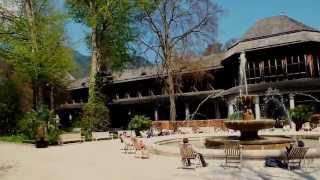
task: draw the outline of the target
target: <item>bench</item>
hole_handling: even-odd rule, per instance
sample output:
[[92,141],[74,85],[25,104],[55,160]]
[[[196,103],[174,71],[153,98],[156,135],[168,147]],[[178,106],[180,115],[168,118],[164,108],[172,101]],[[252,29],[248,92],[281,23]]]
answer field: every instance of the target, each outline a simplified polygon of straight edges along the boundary
[[66,134],[62,134],[60,135],[58,144],[62,145],[62,144],[66,143],[79,142],[84,142],[84,136],[81,135],[81,133],[64,133]]
[[92,132],[92,139],[98,141],[98,140],[113,139],[113,135],[109,132]]

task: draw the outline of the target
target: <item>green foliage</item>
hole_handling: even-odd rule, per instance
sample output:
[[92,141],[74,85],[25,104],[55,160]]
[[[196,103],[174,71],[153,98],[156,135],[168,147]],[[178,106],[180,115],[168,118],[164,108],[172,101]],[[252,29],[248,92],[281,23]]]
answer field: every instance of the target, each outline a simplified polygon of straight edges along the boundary
[[17,130],[17,122],[20,117],[21,112],[20,105],[20,95],[17,89],[16,81],[15,83],[14,81],[7,79],[1,79],[1,76],[0,79],[0,134],[12,134],[16,132]]
[[24,136],[26,135],[20,134],[16,134],[18,135],[1,136],[0,137],[0,141],[10,142],[17,143],[22,143],[26,140],[28,139]]
[[290,116],[292,121],[296,124],[296,129],[299,130],[304,123],[309,121],[311,116],[313,112],[312,108],[310,106],[302,105],[300,106],[298,106],[291,110],[289,110],[289,116]]
[[[130,48],[129,49],[130,43],[135,39],[135,34],[131,24],[134,19],[134,15],[135,5],[134,1],[128,0],[90,0],[86,1],[82,0],[67,0],[68,10],[69,8],[69,13],[73,18],[76,21],[84,24],[93,30],[92,33],[96,33],[97,37],[97,47],[101,56],[99,59],[99,63],[102,67],[106,66],[112,69],[118,69],[123,67],[128,60],[129,56],[128,56]],[[91,35],[88,35],[87,38],[88,46],[91,47]]]
[[[40,87],[44,87],[47,83],[56,84],[61,84],[68,71],[69,71],[73,68],[72,53],[71,49],[65,46],[64,25],[66,18],[65,16],[53,8],[49,1],[45,0],[32,0],[33,10],[33,17],[27,17],[25,12],[20,15],[12,18],[11,22],[0,24],[0,39],[1,43],[0,50],[0,56],[4,58],[14,69],[15,71],[23,73],[32,83],[32,88],[34,90]],[[31,20],[34,23],[30,23]]]
[[242,120],[243,118],[243,112],[236,112],[232,114],[228,117],[230,120]]
[[84,114],[81,123],[82,132],[83,132],[87,139],[91,139],[91,132],[94,131],[104,131],[108,129],[110,124],[109,111],[104,102],[103,98],[96,96],[94,99],[85,104],[84,109],[83,107]]
[[150,118],[143,115],[135,115],[131,120],[128,125],[128,129],[133,130],[135,130],[137,132],[144,130],[146,130],[150,128],[152,124],[152,120]]
[[38,140],[42,138],[48,141],[50,143],[48,144],[53,144],[57,143],[59,136],[61,132],[58,127],[57,121],[54,117],[54,113],[47,108],[42,106],[36,111],[33,110],[25,114],[24,118],[20,120],[19,124],[21,131],[28,139],[33,140]]

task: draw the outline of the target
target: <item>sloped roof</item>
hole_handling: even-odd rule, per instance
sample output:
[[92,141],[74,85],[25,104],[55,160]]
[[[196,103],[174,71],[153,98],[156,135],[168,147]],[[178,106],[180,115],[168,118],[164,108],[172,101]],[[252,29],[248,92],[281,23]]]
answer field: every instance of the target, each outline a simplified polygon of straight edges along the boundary
[[[113,81],[113,83],[120,83],[124,82],[141,80],[145,79],[154,78],[158,76],[163,76],[165,73],[164,69],[159,65],[155,65],[153,66],[147,66],[134,69],[126,69],[121,71],[117,71],[112,73]],[[218,54],[213,54],[208,56],[202,57],[196,57],[184,62],[182,66],[179,68],[181,73],[187,73],[192,71],[205,70],[217,69],[222,68],[221,63],[224,58],[224,53],[220,53]],[[86,78],[83,78],[72,81],[68,87],[68,89],[72,90],[86,88],[88,87],[88,77],[84,77]]]
[[246,41],[256,39],[264,38],[268,37],[273,36],[295,32],[304,31],[317,31],[317,30],[302,23],[296,20],[284,15],[279,15],[281,16],[274,16],[257,21],[244,35],[241,39],[240,41]]
[[304,24],[285,15],[281,15],[279,16],[275,16],[263,19],[258,21],[247,31],[243,37],[225,52],[225,57],[226,59],[231,56],[238,53],[245,51],[251,51],[255,50],[268,48],[300,43],[307,42],[320,42],[320,31]]

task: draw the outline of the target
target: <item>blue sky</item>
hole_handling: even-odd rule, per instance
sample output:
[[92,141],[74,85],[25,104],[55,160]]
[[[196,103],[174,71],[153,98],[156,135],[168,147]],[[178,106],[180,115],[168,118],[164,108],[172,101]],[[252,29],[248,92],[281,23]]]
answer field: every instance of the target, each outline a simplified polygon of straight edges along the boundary
[[[239,38],[258,20],[266,17],[284,14],[304,23],[305,24],[320,30],[320,0],[213,0],[222,7],[225,11],[224,15],[220,19],[219,26],[219,30],[217,38],[219,41],[224,42],[232,38]],[[81,25],[73,22],[66,23],[66,30],[68,35],[70,39],[71,46],[80,52],[80,53],[88,55],[89,53],[84,42],[85,32],[88,32],[88,29]],[[63,0],[53,0],[61,7],[63,6]]]

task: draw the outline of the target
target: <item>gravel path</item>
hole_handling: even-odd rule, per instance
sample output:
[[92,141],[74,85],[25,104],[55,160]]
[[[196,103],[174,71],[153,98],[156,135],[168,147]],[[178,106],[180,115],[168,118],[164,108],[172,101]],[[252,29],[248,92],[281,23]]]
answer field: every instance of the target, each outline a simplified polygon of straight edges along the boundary
[[4,143],[0,143],[0,180],[7,180],[90,180],[164,180],[168,179],[173,180],[184,180],[239,179],[320,179],[320,164],[318,160],[313,163],[313,167],[301,170],[289,171],[277,168],[265,168],[262,161],[245,161],[242,170],[235,168],[224,168],[220,166],[223,161],[217,160],[209,160],[209,167],[193,169],[181,169],[180,159],[176,157],[168,157],[155,155],[151,155],[151,159],[141,159],[137,158],[132,154],[124,154],[119,150],[121,146],[118,140],[103,141],[69,144],[61,146],[55,146],[44,149],[37,149],[30,145],[23,145]]

